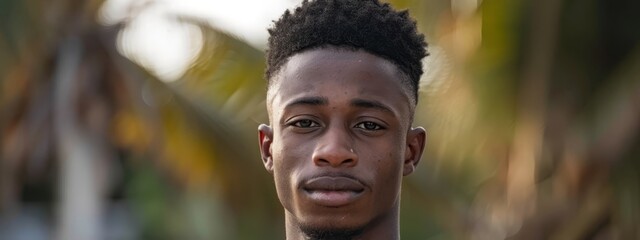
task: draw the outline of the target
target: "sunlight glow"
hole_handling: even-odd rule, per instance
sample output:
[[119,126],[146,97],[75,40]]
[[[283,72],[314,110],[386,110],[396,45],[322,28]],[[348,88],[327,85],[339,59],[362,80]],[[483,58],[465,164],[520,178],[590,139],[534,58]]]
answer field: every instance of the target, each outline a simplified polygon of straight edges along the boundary
[[107,26],[125,21],[126,26],[120,37],[118,45],[122,54],[145,67],[165,81],[173,81],[179,79],[185,72],[199,52],[202,46],[202,42],[200,30],[191,25],[178,22],[177,18],[183,16],[200,19],[214,27],[246,41],[251,45],[260,50],[264,50],[268,36],[267,28],[288,8],[290,9],[298,4],[301,0],[236,0],[232,1],[218,0],[166,0],[162,1],[144,0],[107,0],[100,11],[99,21]]

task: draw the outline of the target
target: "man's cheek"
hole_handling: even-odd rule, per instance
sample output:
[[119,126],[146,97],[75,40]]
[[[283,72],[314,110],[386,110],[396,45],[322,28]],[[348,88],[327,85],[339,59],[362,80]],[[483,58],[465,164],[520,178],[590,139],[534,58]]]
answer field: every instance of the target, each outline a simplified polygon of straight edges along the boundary
[[283,206],[287,209],[289,204],[288,202],[290,198],[291,200],[291,192],[289,186],[289,182],[287,174],[283,172],[281,168],[282,166],[278,163],[274,169],[274,179],[278,198]]

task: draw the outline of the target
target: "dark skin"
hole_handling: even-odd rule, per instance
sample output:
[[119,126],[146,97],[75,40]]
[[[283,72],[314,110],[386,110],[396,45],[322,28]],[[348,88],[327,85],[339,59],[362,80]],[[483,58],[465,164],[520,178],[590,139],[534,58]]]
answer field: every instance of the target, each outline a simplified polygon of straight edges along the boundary
[[403,74],[389,61],[361,50],[356,51],[334,48],[320,48],[299,53],[291,57],[274,77],[267,95],[267,104],[271,125],[259,125],[259,139],[262,158],[265,168],[273,174],[278,196],[285,210],[286,236],[289,240],[321,238],[323,234],[328,239],[341,237],[357,239],[399,239],[399,202],[402,177],[413,172],[423,152],[426,135],[423,128],[412,128],[411,123],[415,105],[408,88],[402,82]]

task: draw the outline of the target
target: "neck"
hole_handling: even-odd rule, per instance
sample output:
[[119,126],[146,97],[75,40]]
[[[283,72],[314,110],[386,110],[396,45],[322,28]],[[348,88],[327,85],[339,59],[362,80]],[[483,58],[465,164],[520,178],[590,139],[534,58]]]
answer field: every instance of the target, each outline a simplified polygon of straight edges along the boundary
[[[397,205],[393,211],[374,220],[365,226],[364,227],[359,235],[355,236],[350,240],[400,240],[399,229],[399,208]],[[309,240],[313,239],[304,233],[294,215],[285,210],[286,240]]]

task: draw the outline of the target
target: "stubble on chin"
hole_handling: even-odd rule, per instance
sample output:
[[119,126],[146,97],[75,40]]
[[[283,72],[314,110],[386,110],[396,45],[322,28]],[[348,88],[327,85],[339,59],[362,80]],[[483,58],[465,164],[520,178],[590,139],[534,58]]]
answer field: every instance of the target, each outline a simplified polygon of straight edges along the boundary
[[359,228],[355,229],[326,228],[321,228],[310,226],[301,226],[302,232],[307,236],[309,240],[352,240],[356,237],[362,234],[363,229]]

